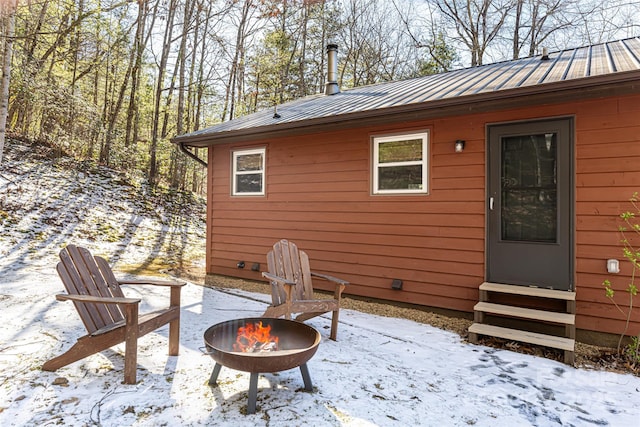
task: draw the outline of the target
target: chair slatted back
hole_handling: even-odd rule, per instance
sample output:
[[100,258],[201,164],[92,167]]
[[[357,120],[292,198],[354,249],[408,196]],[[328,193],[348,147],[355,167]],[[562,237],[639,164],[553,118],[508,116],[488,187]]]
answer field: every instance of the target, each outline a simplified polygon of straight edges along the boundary
[[[267,261],[269,272],[275,275],[296,283],[292,297],[293,301],[311,299],[313,298],[313,288],[312,284],[309,259],[306,253],[298,249],[295,243],[284,239],[275,243],[272,250],[267,254]],[[273,286],[272,291],[273,305],[278,305],[286,302],[286,294],[283,286]]]
[[[70,245],[60,251],[60,261],[57,265],[57,271],[68,293],[75,295],[86,295],[106,297],[124,297],[122,291],[109,266],[105,260],[99,257],[93,257],[87,249]],[[88,332],[92,333],[101,328],[123,320],[124,317],[117,304],[82,303],[73,301],[77,310]]]

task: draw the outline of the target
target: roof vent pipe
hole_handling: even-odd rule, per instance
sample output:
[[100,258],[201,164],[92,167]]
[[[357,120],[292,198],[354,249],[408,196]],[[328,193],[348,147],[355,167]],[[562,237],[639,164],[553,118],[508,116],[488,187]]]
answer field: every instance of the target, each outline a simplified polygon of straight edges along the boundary
[[548,49],[545,47],[542,48],[542,53],[541,60],[549,60],[550,58],[549,59]]
[[337,54],[338,44],[327,44],[327,58],[328,70],[327,81],[325,87],[325,95],[333,95],[339,93],[340,89],[337,80],[338,73],[337,68]]

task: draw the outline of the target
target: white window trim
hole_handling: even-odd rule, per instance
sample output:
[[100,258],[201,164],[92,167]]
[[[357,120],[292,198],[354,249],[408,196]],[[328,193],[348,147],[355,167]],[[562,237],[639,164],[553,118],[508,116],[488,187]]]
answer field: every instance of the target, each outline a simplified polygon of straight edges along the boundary
[[[373,194],[429,194],[428,184],[429,180],[428,172],[429,160],[428,154],[429,140],[429,131],[415,133],[401,133],[387,136],[373,137],[373,169],[372,173],[373,177]],[[391,163],[384,163],[383,167],[422,165],[422,189],[405,189],[383,190],[379,190],[379,178],[378,173],[380,165],[379,160],[379,144],[382,143],[407,139],[422,139],[422,161],[395,162]]]
[[[265,196],[266,178],[265,174],[266,154],[266,148],[251,149],[235,150],[232,153],[232,196]],[[238,175],[255,174],[260,172],[262,176],[262,188],[260,192],[237,192],[237,180],[236,178]],[[237,161],[238,157],[246,155],[251,155],[254,154],[262,154],[262,163],[260,171],[253,170],[249,171],[237,171]]]

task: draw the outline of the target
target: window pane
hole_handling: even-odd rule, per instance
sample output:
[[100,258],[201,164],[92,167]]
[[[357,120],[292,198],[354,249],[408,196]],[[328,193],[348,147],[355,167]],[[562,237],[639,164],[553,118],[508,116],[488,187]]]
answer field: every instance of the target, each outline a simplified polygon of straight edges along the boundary
[[379,143],[379,163],[403,162],[412,161],[418,161],[422,160],[422,139],[412,139],[410,140],[402,140]]
[[512,241],[524,241],[554,243],[557,241],[557,187],[556,168],[557,154],[556,150],[557,134],[540,134],[534,135],[503,138],[502,143],[501,188],[502,204],[501,209],[502,239]]
[[238,155],[237,160],[236,171],[240,172],[243,171],[258,171],[262,170],[263,161],[263,157],[262,153],[255,153],[257,154]]
[[259,174],[244,174],[236,176],[236,193],[258,193],[262,192],[262,174],[258,173]]
[[378,167],[378,174],[379,190],[420,190],[423,188],[422,183],[422,165],[414,165],[410,166],[384,167]]

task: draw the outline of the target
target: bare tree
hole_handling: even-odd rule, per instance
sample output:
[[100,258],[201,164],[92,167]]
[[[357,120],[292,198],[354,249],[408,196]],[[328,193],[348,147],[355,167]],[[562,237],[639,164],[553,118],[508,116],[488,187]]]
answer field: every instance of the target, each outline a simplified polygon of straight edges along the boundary
[[2,79],[0,91],[0,165],[2,162],[6,133],[6,127],[8,110],[9,92],[11,69],[11,64],[13,48],[13,41],[15,34],[15,19],[17,4],[17,0],[12,0],[0,3],[0,9],[1,15],[5,20],[4,26],[5,30],[4,35],[4,50],[2,70]]
[[157,185],[158,175],[157,151],[159,136],[159,121],[161,100],[164,84],[164,78],[173,38],[173,30],[175,14],[177,7],[177,0],[170,0],[167,10],[166,23],[163,40],[161,56],[158,66],[153,115],[151,144],[150,149],[149,178],[149,182],[153,185]]
[[[187,52],[187,45],[191,36],[191,31],[194,30],[192,23],[192,17],[195,6],[195,2],[184,1],[182,17],[183,18],[178,55],[178,60],[176,66],[178,70],[178,98],[176,126],[176,131],[179,135],[185,132],[185,124],[187,92],[187,88],[191,82],[187,82],[187,66],[188,62],[193,62],[193,52]],[[179,156],[178,149],[174,145],[171,155],[171,164],[170,168],[171,172],[170,181],[171,188],[179,188],[179,182],[184,183],[185,174],[186,160],[183,156]]]
[[[137,0],[138,6],[138,12],[136,22],[136,31],[131,52],[131,79],[129,101],[126,118],[125,140],[124,144],[129,154],[126,158],[129,165],[135,166],[137,154],[136,152],[140,123],[139,125],[140,107],[140,89],[142,77],[143,61],[144,54],[157,15],[158,3],[157,1],[152,13],[150,13],[149,0]],[[147,20],[150,20],[149,28],[147,31]]]
[[[108,73],[105,79],[105,85],[111,85],[111,90],[105,88],[104,117],[107,123],[107,129],[105,133],[105,138],[100,150],[99,161],[110,166],[112,144],[115,137],[115,132],[118,122],[120,112],[125,100],[125,97],[136,59],[135,50],[131,48],[127,67],[122,80],[119,91],[117,91],[117,97],[113,96],[109,96],[111,103],[107,99],[108,94],[112,91],[115,96],[115,81],[109,82]],[[119,62],[119,58],[115,58],[112,56],[109,61]],[[111,65],[113,70],[116,65]]]
[[511,12],[517,4],[517,0],[433,0],[440,12],[453,24],[458,40],[464,44],[470,53],[471,57],[471,66],[482,65],[484,55],[491,42],[497,37]]
[[577,1],[571,0],[517,0],[514,12],[512,39],[512,58],[516,59],[522,56],[534,56],[548,39],[556,33],[575,27],[576,15],[571,12],[577,5]]
[[343,20],[338,37],[338,44],[345,47],[343,63],[339,72],[342,83],[347,87],[363,85],[409,77],[415,75],[416,65],[419,61],[418,47],[414,41],[407,32],[402,29],[405,27],[402,14],[390,13],[386,1],[376,0],[350,0],[346,8],[343,12]]
[[[451,70],[458,59],[458,53],[451,45],[446,34],[443,31],[441,23],[434,18],[436,18],[430,9],[426,16],[421,16],[413,6],[413,3],[402,3],[398,0],[393,0],[394,7],[412,44],[419,51],[426,51],[426,56],[418,55],[415,72],[411,77],[415,76],[426,75],[444,72]],[[430,4],[425,5],[430,8]]]
[[577,3],[575,8],[571,12],[578,18],[574,19],[575,25],[571,30],[572,40],[578,39],[584,44],[593,44],[615,39],[640,35],[640,23],[637,18],[640,14],[640,3],[636,0],[610,0],[606,1],[594,0],[582,0]]
[[243,97],[245,66],[245,59],[248,39],[257,29],[252,26],[253,14],[258,9],[255,0],[243,0],[241,5],[236,23],[235,21],[236,34],[235,43],[233,47],[233,58],[231,61],[225,95],[224,109],[222,113],[222,120],[235,118],[236,112],[237,97]]

